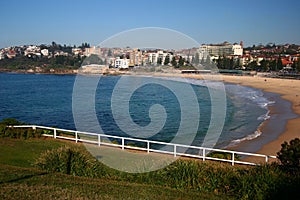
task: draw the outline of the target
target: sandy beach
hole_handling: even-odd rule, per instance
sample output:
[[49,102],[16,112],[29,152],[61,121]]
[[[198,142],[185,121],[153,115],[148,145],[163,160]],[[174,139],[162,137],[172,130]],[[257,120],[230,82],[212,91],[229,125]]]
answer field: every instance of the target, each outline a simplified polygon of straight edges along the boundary
[[[249,150],[259,148],[254,152],[267,155],[277,155],[277,153],[281,148],[281,144],[285,141],[289,141],[297,137],[300,138],[300,80],[287,79],[269,78],[258,76],[242,76],[222,75],[218,76],[193,74],[185,74],[159,73],[154,76],[178,76],[188,78],[203,79],[222,80],[227,83],[237,84],[260,89],[265,92],[265,96],[275,101],[275,105],[269,107],[271,119],[264,122],[259,128],[262,133],[261,136],[251,140],[244,141],[235,146],[234,146],[229,149],[248,152]],[[277,119],[271,120],[274,115]],[[287,120],[285,118],[293,118]]]
[[[296,118],[288,120],[285,126],[285,130],[274,140],[268,143],[263,145],[261,149],[259,149],[257,153],[269,155],[275,155],[281,148],[281,144],[285,141],[289,141],[297,137],[300,137],[300,80],[281,79],[269,78],[254,76],[255,77],[247,76],[224,76],[223,74],[222,79],[226,82],[243,85],[244,86],[248,86],[256,88],[261,89],[266,92],[270,92],[280,94],[282,98],[291,102],[291,107],[295,114],[297,114]],[[274,111],[271,106],[270,115],[280,115],[284,114],[285,110],[278,110]],[[263,134],[272,134],[272,133],[262,127]],[[255,139],[250,142],[255,142]]]
[[[264,91],[267,98],[271,98],[277,102],[277,106],[269,106],[270,112],[269,114],[272,118],[272,115],[282,116],[285,115],[294,114],[293,119],[285,120],[283,116],[282,118],[278,117],[277,121],[270,122],[271,120],[265,121],[260,128],[262,135],[252,140],[244,141],[239,144],[231,149],[241,151],[246,151],[251,148],[246,147],[252,146],[262,146],[255,152],[267,155],[275,155],[281,148],[281,144],[285,141],[289,141],[297,137],[300,138],[300,80],[270,78],[268,78],[257,76],[240,76],[222,75],[216,79],[221,79],[225,82],[230,83],[261,89]],[[209,75],[205,75],[205,77],[201,75],[183,75],[184,77],[193,78],[205,79],[209,79]],[[277,130],[277,126],[280,125],[286,127],[282,130]],[[274,132],[279,131],[279,134],[272,133]],[[291,103],[286,106],[286,102]],[[212,75],[211,79],[215,79]],[[274,93],[279,95],[275,96]],[[273,94],[267,94],[272,92]],[[286,100],[285,102],[281,100]]]

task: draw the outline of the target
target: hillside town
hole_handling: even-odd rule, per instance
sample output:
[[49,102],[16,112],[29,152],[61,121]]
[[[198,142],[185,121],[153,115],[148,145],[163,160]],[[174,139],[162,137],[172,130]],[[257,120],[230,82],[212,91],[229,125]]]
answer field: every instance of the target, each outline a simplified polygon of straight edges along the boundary
[[213,65],[217,67],[221,70],[242,70],[247,71],[270,72],[299,73],[300,69],[300,45],[291,44],[277,45],[272,43],[249,47],[244,47],[242,40],[241,42],[232,44],[228,42],[224,42],[219,44],[203,44],[198,47],[187,49],[176,50],[172,49],[140,49],[127,47],[125,48],[111,48],[95,46],[91,46],[87,43],[84,43],[80,46],[69,46],[57,44],[53,41],[51,45],[28,45],[9,47],[0,49],[0,71],[10,71],[19,70],[30,73],[40,73],[47,72],[51,73],[60,72],[66,72],[77,73],[79,68],[82,66],[87,70],[89,65],[94,68],[99,65],[117,69],[125,70],[143,66],[168,66],[180,69],[190,68],[187,69],[207,69]]

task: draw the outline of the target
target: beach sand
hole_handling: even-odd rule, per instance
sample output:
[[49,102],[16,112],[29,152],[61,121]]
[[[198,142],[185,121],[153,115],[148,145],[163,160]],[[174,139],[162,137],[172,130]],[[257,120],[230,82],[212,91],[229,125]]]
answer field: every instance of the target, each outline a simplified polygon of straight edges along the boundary
[[[287,120],[284,131],[276,138],[264,145],[256,152],[261,154],[270,155],[275,155],[281,148],[281,144],[285,141],[289,141],[297,137],[300,138],[300,80],[283,79],[269,78],[254,76],[256,77],[246,76],[226,76],[222,75],[222,77],[225,82],[243,85],[244,86],[249,86],[255,88],[261,89],[266,92],[270,92],[280,94],[282,98],[291,102],[291,107],[295,114],[294,119]],[[270,115],[281,115],[286,114],[285,110],[273,108],[271,107]],[[262,135],[272,134],[272,130],[269,129],[265,126],[261,127]],[[245,143],[249,142],[253,143],[256,139],[250,141],[245,141]],[[275,128],[276,128],[276,124],[269,124]],[[247,145],[242,143],[239,145]],[[261,139],[259,136],[257,140]],[[280,122],[284,124],[284,121]],[[279,99],[276,100],[279,101]]]

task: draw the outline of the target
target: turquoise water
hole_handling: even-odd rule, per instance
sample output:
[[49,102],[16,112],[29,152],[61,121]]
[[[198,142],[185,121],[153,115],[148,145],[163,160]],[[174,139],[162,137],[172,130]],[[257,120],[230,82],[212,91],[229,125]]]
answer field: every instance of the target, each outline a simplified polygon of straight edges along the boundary
[[[210,92],[203,81],[191,79],[167,78],[162,79],[158,82],[151,83],[154,77],[126,77],[126,84],[133,85],[138,82],[148,82],[130,93],[130,98],[127,102],[129,110],[129,116],[120,112],[113,113],[113,109],[119,104],[112,104],[113,94],[117,102],[122,102],[123,94],[116,92],[116,84],[120,81],[121,77],[117,76],[107,76],[101,78],[95,90],[95,95],[86,99],[84,91],[91,89],[86,87],[80,96],[82,99],[83,107],[76,110],[82,110],[81,117],[87,124],[85,131],[90,131],[101,132],[113,135],[132,136],[130,132],[126,131],[121,127],[131,127],[128,123],[128,117],[136,126],[132,127],[132,132],[146,127],[151,124],[151,120],[157,120],[153,127],[159,129],[147,137],[141,133],[140,138],[145,138],[149,139],[169,142],[175,137],[181,125],[183,113],[182,112],[183,103],[194,105],[193,102],[181,102],[176,93],[165,85],[171,85],[180,89],[187,88],[184,84],[191,88],[196,97],[199,113],[199,117],[189,112],[186,119],[188,122],[184,130],[186,135],[195,134],[193,145],[201,146],[209,128],[212,114],[212,103],[210,97]],[[78,122],[74,120],[72,109],[72,98],[74,83],[77,77],[72,75],[16,74],[0,73],[0,120],[7,118],[15,118],[30,124],[35,124],[70,129],[82,129],[74,125]],[[242,140],[249,139],[259,136],[257,129],[262,122],[268,118],[267,111],[267,105],[271,103],[260,90],[229,84],[225,84],[226,92],[226,114],[225,125],[222,130],[222,133],[217,143],[217,147],[224,147]],[[92,124],[91,113],[89,113],[89,109],[85,109],[84,104],[95,110],[97,121],[102,130],[100,130]],[[89,77],[85,77],[87,82],[98,80],[98,77]],[[194,126],[196,123],[198,127],[196,133],[190,133],[193,129],[188,126]],[[163,118],[164,120],[161,127],[155,125],[160,123]],[[184,134],[181,139],[184,141]]]

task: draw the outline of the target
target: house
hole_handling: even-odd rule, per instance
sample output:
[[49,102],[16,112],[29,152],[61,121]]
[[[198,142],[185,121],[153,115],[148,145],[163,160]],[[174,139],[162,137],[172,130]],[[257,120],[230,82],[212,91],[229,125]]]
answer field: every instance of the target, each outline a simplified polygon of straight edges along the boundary
[[291,68],[291,67],[293,63],[290,59],[289,61],[289,58],[282,58],[281,61],[282,61],[282,65],[286,68]]
[[49,54],[49,53],[48,49],[43,49],[42,48],[41,53],[43,56],[48,56]]

